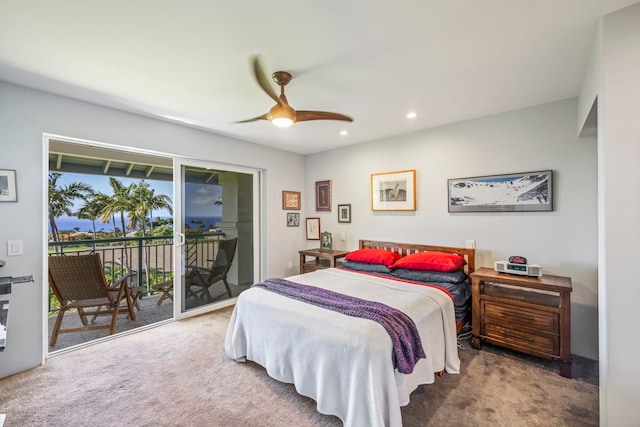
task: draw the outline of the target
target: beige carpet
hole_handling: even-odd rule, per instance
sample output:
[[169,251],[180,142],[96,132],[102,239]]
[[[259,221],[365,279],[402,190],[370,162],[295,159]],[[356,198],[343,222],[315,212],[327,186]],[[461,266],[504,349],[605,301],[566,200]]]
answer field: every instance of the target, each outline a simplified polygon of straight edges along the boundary
[[[298,395],[293,386],[272,380],[260,366],[252,363],[237,363],[226,358],[223,347],[231,307],[211,314],[154,328],[51,358],[45,366],[0,380],[0,413],[6,414],[5,426],[326,426],[340,426],[341,422],[335,417],[318,414],[313,400]],[[598,388],[593,377],[593,363],[579,359],[574,362],[574,379],[559,377],[554,364],[486,345],[482,351],[472,350],[465,341],[465,350],[460,351],[463,368],[461,375],[448,375],[437,379],[436,384],[420,387],[412,396],[411,403],[402,410],[404,426],[598,426]]]

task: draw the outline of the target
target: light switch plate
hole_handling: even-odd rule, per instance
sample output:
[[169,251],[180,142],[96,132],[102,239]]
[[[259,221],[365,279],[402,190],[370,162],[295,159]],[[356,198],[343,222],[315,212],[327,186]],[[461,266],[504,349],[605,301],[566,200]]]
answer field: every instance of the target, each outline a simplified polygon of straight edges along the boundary
[[21,240],[9,240],[8,242],[7,255],[10,256],[19,256],[23,255],[23,241]]

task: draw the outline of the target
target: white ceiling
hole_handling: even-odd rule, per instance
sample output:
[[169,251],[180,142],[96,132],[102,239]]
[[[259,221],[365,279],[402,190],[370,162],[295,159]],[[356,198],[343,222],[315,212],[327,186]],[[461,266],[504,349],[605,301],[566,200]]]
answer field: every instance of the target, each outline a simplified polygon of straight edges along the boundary
[[[599,17],[637,2],[633,0],[400,0],[248,1],[166,0],[0,0],[0,80],[31,87],[127,111],[178,122],[206,130],[302,154],[312,153],[578,96]],[[242,124],[232,122],[263,115],[275,103],[257,86],[250,65],[250,57],[259,53],[266,73],[284,69],[294,75],[286,90],[289,103],[296,109],[338,112],[353,117],[355,122],[325,121],[301,122],[283,130],[264,121]],[[414,120],[405,118],[409,110],[418,114]],[[348,136],[338,134],[347,129]]]

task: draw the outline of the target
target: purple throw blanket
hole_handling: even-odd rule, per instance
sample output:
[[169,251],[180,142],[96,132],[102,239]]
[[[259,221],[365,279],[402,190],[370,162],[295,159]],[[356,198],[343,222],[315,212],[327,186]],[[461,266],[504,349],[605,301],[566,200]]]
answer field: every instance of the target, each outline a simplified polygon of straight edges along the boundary
[[291,298],[354,317],[366,318],[377,322],[383,326],[390,336],[393,346],[393,367],[403,374],[410,374],[418,360],[426,357],[417,328],[411,318],[404,313],[387,305],[354,297],[312,286],[297,283],[278,278],[270,278],[262,282],[253,285]]

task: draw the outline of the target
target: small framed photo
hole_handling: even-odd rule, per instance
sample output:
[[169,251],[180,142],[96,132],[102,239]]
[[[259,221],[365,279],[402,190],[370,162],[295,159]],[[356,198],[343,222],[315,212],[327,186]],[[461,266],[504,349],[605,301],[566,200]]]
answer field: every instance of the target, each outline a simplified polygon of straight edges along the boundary
[[404,171],[371,174],[371,198],[373,211],[416,211],[416,170],[406,170]]
[[16,170],[0,169],[0,202],[17,202]]
[[321,245],[320,249],[323,250],[329,250],[329,251],[333,249],[332,241],[332,237],[331,233],[327,232],[323,232],[322,234],[321,232]]
[[338,222],[341,223],[350,223],[351,221],[351,204],[339,204],[338,207]]
[[306,240],[320,240],[320,218],[316,217],[311,218],[306,218]]
[[287,213],[287,226],[290,227],[298,227],[299,225],[300,214],[298,213]]
[[330,179],[325,181],[316,181],[315,185],[316,207],[316,211],[331,211],[331,183]]
[[301,210],[301,193],[293,191],[282,191],[282,198],[283,210]]

